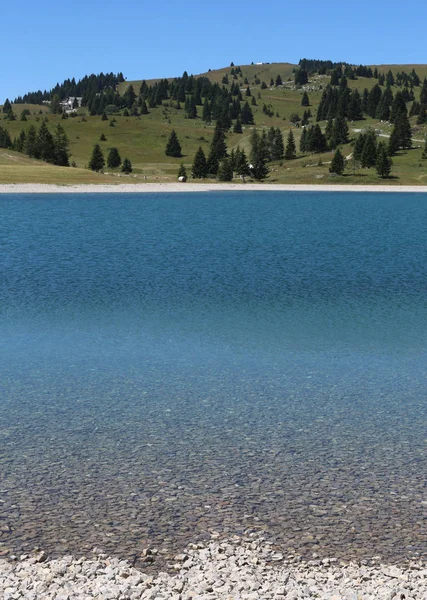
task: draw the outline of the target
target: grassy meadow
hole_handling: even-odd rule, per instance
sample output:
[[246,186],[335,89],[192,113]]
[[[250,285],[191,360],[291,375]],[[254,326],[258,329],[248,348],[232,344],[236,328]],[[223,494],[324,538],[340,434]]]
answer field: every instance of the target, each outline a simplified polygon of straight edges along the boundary
[[[36,105],[13,105],[16,121],[1,120],[0,125],[8,129],[12,139],[31,124],[39,125],[46,116],[49,128],[52,132],[58,122],[65,128],[70,144],[70,162],[75,162],[76,167],[65,168],[46,164],[9,150],[0,149],[0,183],[108,183],[153,181],[170,182],[176,181],[179,166],[182,161],[190,173],[195,152],[200,145],[207,155],[215,126],[205,124],[200,116],[196,119],[186,119],[184,109],[172,108],[166,100],[162,106],[151,109],[147,115],[125,117],[119,114],[111,115],[106,122],[99,116],[88,116],[85,109],[80,109],[77,116],[64,119],[59,115],[50,115],[48,107]],[[298,149],[301,129],[294,127],[288,119],[292,113],[303,114],[305,107],[300,106],[304,88],[308,93],[314,122],[321,95],[329,80],[328,76],[313,76],[307,86],[300,90],[293,87],[293,65],[286,63],[269,64],[241,66],[242,75],[237,79],[245,99],[246,77],[257,105],[252,107],[256,126],[245,126],[242,134],[227,134],[227,144],[229,151],[239,145],[249,154],[251,129],[255,127],[260,130],[273,126],[281,128],[285,141],[290,128],[294,132]],[[426,126],[415,126],[416,117],[412,117],[414,149],[398,153],[393,159],[392,178],[380,181],[374,169],[360,169],[354,172],[350,158],[344,177],[330,176],[328,169],[333,153],[298,155],[296,160],[269,163],[270,173],[267,182],[282,183],[314,183],[414,185],[427,184],[427,161],[421,160]],[[99,143],[106,159],[110,147],[117,147],[122,158],[128,157],[132,162],[134,172],[129,176],[121,174],[119,169],[98,174],[87,169],[94,143]],[[369,118],[349,124],[350,137],[354,138],[353,128],[359,130],[371,125],[384,136],[391,132],[390,125]],[[164,150],[172,128],[176,131],[182,147],[183,158],[166,157]],[[409,73],[414,67],[421,80],[427,75],[427,65],[382,65],[379,70],[386,73],[390,67],[393,72],[404,70]],[[202,74],[221,84],[224,75],[228,73],[229,83],[233,82],[230,67]],[[348,81],[351,88],[357,87],[362,94],[364,87],[370,89],[378,80],[359,77],[357,81]],[[131,83],[138,94],[141,81],[128,81],[120,85],[119,90],[122,94]],[[280,74],[284,85],[278,88],[269,84]],[[266,116],[262,110],[263,104],[270,105],[274,116]],[[24,107],[31,113],[24,122],[19,119]],[[351,156],[352,148],[350,144],[342,148],[344,156]],[[268,85],[266,89],[254,84],[255,76]],[[202,114],[202,107],[198,107],[198,114]],[[416,99],[420,89],[415,88]],[[103,133],[106,141],[99,140]],[[401,88],[393,87],[393,93]],[[109,125],[114,117],[114,126]]]

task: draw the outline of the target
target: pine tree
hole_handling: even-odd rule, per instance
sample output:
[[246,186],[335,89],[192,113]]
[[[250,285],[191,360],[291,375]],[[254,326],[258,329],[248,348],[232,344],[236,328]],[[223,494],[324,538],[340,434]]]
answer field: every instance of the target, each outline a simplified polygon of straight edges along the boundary
[[281,86],[283,84],[282,79],[280,75],[281,74],[277,75],[276,79],[275,84],[276,87]]
[[173,129],[170,135],[165,151],[166,156],[178,157],[182,156],[181,147],[176,133],[174,129]]
[[123,98],[126,104],[127,108],[131,109],[136,99],[136,94],[132,85],[129,85],[123,95]]
[[399,137],[396,126],[393,129],[389,139],[388,146],[388,155],[390,156],[394,156],[397,152],[399,149],[400,145],[399,141]]
[[375,166],[376,162],[376,154],[377,150],[376,145],[376,137],[374,131],[369,131],[365,136],[363,148],[361,156],[361,166],[365,168],[369,168]]
[[294,136],[292,130],[290,130],[287,139],[286,147],[284,155],[285,160],[291,160],[296,158],[296,146]]
[[249,124],[254,124],[254,120],[253,113],[250,107],[248,102],[246,101],[242,109],[241,116],[241,120],[242,124],[246,125]]
[[339,148],[337,148],[334,155],[330,165],[329,172],[334,174],[343,175],[345,168],[345,160]]
[[203,109],[202,118],[206,123],[210,123],[212,119],[211,105],[210,104],[208,99],[206,98],[203,105]]
[[53,160],[54,164],[61,166],[69,166],[69,141],[65,131],[62,126],[58,123],[56,128],[54,132],[54,156]]
[[221,125],[220,121],[217,121],[212,141],[209,155],[207,161],[207,169],[209,174],[216,175],[218,171],[220,161],[227,155],[227,148],[225,140],[225,135]]
[[233,128],[233,133],[239,134],[243,133],[242,126],[241,122],[239,118],[237,118]]
[[422,158],[425,159],[427,158],[427,136],[426,139],[424,149],[422,154]]
[[235,170],[238,175],[244,180],[245,177],[250,175],[250,171],[248,161],[244,150],[240,150],[239,145],[235,154]]
[[307,149],[307,136],[308,132],[306,127],[304,127],[302,131],[301,137],[300,140],[300,151],[301,153],[305,153]]
[[10,101],[8,100],[10,99],[6,99],[2,110],[4,114],[7,114],[12,111],[12,106]]
[[37,138],[36,142],[38,154],[39,158],[47,162],[53,163],[55,154],[54,140],[52,135],[49,131],[44,120],[41,125],[37,134]]
[[105,164],[104,156],[100,147],[99,144],[95,144],[90,161],[89,162],[89,168],[94,171],[98,172],[102,170]]
[[353,149],[353,154],[355,161],[360,161],[362,156],[363,148],[365,140],[365,135],[362,133],[356,138]]
[[142,115],[150,114],[149,113],[148,108],[145,100],[142,100],[141,104],[140,113]]
[[254,128],[251,135],[251,165],[252,163],[251,172],[255,179],[260,180],[265,179],[268,174],[268,169],[267,165],[268,157],[268,146],[267,137],[264,130],[262,137]]
[[233,171],[231,163],[229,158],[228,157],[224,157],[221,161],[219,165],[218,174],[218,179],[221,181],[232,181],[233,177]]
[[30,125],[27,131],[26,141],[25,146],[25,152],[29,157],[36,158],[38,154],[37,149],[37,133],[36,129],[34,125]]
[[130,174],[132,171],[133,170],[131,161],[128,158],[124,158],[121,169],[122,172],[126,174]]
[[192,177],[196,179],[201,179],[207,176],[207,164],[206,157],[201,147],[199,147],[194,159],[192,167]]
[[0,127],[0,147],[3,148],[10,148],[12,145],[12,143],[10,135],[7,129],[2,127]]
[[307,107],[310,105],[309,100],[309,99],[308,95],[306,91],[304,91],[301,102],[301,106]]
[[376,168],[377,174],[378,172],[379,177],[383,178],[387,178],[390,174],[392,164],[392,160],[388,155],[388,151],[385,142],[380,142],[377,149]]
[[110,148],[109,153],[107,159],[107,167],[110,168],[116,168],[120,166],[122,161],[119,153],[117,147],[114,147]]
[[271,160],[275,161],[280,160],[284,158],[284,145],[283,136],[278,126],[274,131],[270,150]]
[[185,167],[183,163],[181,163],[179,168],[177,177],[179,178],[182,177],[186,179],[187,177],[187,172]]
[[412,147],[412,136],[410,123],[408,118],[406,114],[400,113],[397,117],[395,122],[395,126],[399,141],[399,147],[402,148],[407,149]]

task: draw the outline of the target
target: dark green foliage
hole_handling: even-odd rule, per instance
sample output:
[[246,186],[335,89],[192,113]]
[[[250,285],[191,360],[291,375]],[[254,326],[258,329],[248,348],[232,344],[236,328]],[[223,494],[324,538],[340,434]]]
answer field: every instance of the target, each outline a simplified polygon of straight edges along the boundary
[[296,148],[295,139],[292,130],[290,130],[287,138],[286,149],[285,148],[284,158],[287,160],[291,160],[296,158]]
[[388,146],[388,155],[390,156],[394,156],[397,152],[399,149],[400,145],[398,132],[396,126],[393,129],[389,139]]
[[334,70],[331,75],[330,84],[331,86],[335,86],[339,85],[339,75],[337,71],[335,70]]
[[363,134],[359,134],[361,135],[358,135],[355,141],[353,149],[353,156],[355,161],[361,161],[362,151],[363,153],[363,148],[365,140],[365,135]]
[[302,96],[301,105],[302,106],[308,107],[310,104],[308,95],[306,91],[305,90]]
[[260,136],[256,129],[254,129],[251,134],[251,162],[252,166],[251,171],[252,176],[258,180],[266,179],[268,173],[267,161],[269,160],[269,150],[267,137],[265,132]]
[[130,174],[132,171],[133,170],[131,161],[128,158],[124,158],[121,169],[122,172],[126,174]]
[[107,141],[107,139],[104,133],[102,133],[100,137],[100,141]]
[[177,177],[179,178],[182,177],[187,178],[187,172],[185,167],[183,163],[181,163],[179,168]]
[[397,117],[395,123],[395,127],[399,142],[399,147],[405,149],[412,148],[412,136],[410,123],[408,118],[405,113],[400,113]]
[[120,155],[117,148],[114,147],[110,148],[109,153],[107,159],[107,164],[108,168],[116,168],[120,166],[122,162]]
[[58,123],[54,131],[53,139],[54,143],[54,149],[53,158],[52,162],[56,165],[61,166],[69,166],[69,141],[65,131],[62,126]]
[[239,134],[243,133],[242,125],[240,120],[238,117],[233,128],[233,133]]
[[376,115],[377,118],[384,121],[388,121],[390,118],[391,110],[391,106],[393,102],[393,94],[390,87],[386,87],[377,106]]
[[232,181],[233,177],[233,170],[231,162],[229,158],[228,157],[224,157],[219,164],[218,173],[218,179],[221,181]]
[[90,161],[89,162],[89,168],[94,171],[98,172],[102,170],[105,164],[104,156],[100,147],[99,144],[95,144]]
[[427,137],[426,139],[424,149],[422,154],[422,158],[425,159],[427,158]]
[[340,116],[337,116],[333,123],[332,129],[330,133],[330,138],[328,135],[329,131],[327,131],[326,136],[328,139],[329,148],[334,149],[341,144],[345,144],[348,143],[348,135],[349,131],[346,119]]
[[241,115],[241,120],[242,124],[246,125],[249,124],[254,124],[254,119],[252,110],[250,107],[248,102],[246,101],[242,108]]
[[221,127],[218,121],[215,128],[214,135],[212,141],[209,155],[207,161],[207,170],[209,174],[217,175],[220,162],[223,158],[227,156],[227,148],[225,140],[225,135],[224,131]]
[[194,159],[192,167],[192,177],[198,179],[203,178],[207,176],[207,164],[206,157],[201,147],[199,147]]
[[4,114],[7,114],[13,110],[12,107],[11,102],[8,100],[10,99],[6,99],[2,110]]
[[137,97],[133,87],[132,85],[129,85],[125,91],[123,95],[123,98],[126,105],[128,109],[131,109]]
[[376,166],[376,170],[380,178],[385,178],[389,177],[391,171],[392,161],[388,154],[387,145],[382,141],[378,143],[377,151]]
[[389,70],[386,76],[386,85],[389,86],[393,86],[395,82],[395,80],[393,74],[391,70]]
[[239,145],[235,153],[234,162],[234,169],[239,176],[243,178],[250,175],[250,171],[248,161],[244,150],[240,150]]
[[375,166],[376,162],[377,151],[376,140],[376,136],[374,131],[370,131],[365,134],[364,138],[364,143],[361,155],[361,166],[365,168],[369,168]]
[[295,75],[294,82],[295,80],[295,85],[299,86],[300,85],[304,85],[308,83],[308,74],[306,70],[302,68],[295,70]]
[[334,154],[329,170],[330,173],[333,173],[339,175],[343,175],[345,168],[345,160],[339,148],[337,148]]
[[427,108],[425,104],[424,104],[420,106],[419,109],[417,120],[417,124],[425,124],[427,121]]
[[356,87],[351,93],[347,108],[347,117],[350,121],[354,121],[363,119],[363,115],[362,100],[359,93],[358,89]]
[[143,100],[141,101],[140,114],[143,115],[149,114],[148,108],[145,100]]
[[246,97],[250,97],[252,96],[251,91],[249,85],[246,89],[245,95]]
[[263,80],[261,84],[261,89],[267,89],[268,86],[267,85]]
[[41,125],[37,134],[36,146],[37,146],[37,157],[47,162],[53,163],[55,153],[54,140],[52,135],[48,129],[45,121],[43,121]]
[[10,148],[12,145],[11,139],[8,130],[0,126],[0,147],[3,148]]
[[13,149],[18,152],[25,152],[26,142],[26,131],[22,130],[19,135],[14,141],[13,145]]
[[401,91],[398,91],[396,94],[391,107],[390,116],[390,122],[396,123],[400,115],[404,115],[407,116],[407,111],[406,104],[405,100]]
[[366,110],[367,114],[373,118],[375,118],[377,110],[378,105],[381,99],[382,94],[380,86],[376,84],[369,93],[368,97]]
[[277,75],[276,79],[275,84],[276,87],[281,86],[283,84],[282,79],[280,75],[281,74]]
[[316,125],[307,129],[307,137],[305,147],[305,151],[311,153],[316,153],[325,152],[327,148],[327,141],[325,136],[322,132],[318,123]]
[[102,121],[106,121],[108,120],[108,116],[107,116],[106,112],[103,112],[101,119]]
[[60,103],[60,98],[58,94],[53,94],[50,105],[50,112],[53,114],[61,114],[63,111],[62,107]]
[[25,153],[30,157],[35,158],[37,157],[37,131],[35,125],[30,125],[26,133]]
[[300,151],[301,153],[305,153],[307,150],[307,139],[308,131],[306,127],[304,127],[302,131],[301,137],[300,140]]
[[210,103],[208,99],[206,98],[203,105],[203,112],[202,117],[203,119],[206,123],[210,123],[212,119],[212,115]]
[[181,146],[180,144],[176,133],[175,130],[172,130],[165,150],[165,154],[168,156],[176,157],[180,157],[182,154],[181,150]]
[[268,138],[269,140],[269,146],[270,160],[275,161],[283,159],[285,155],[284,150],[284,146],[283,135],[278,127],[275,129],[271,127]]

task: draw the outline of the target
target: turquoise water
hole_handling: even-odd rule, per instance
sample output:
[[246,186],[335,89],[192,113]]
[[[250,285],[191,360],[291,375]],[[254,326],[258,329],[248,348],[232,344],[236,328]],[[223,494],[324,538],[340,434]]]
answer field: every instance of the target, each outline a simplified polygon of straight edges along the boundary
[[427,196],[423,194],[339,193],[220,192],[216,193],[120,195],[0,195],[0,551],[24,551],[40,545],[54,555],[100,547],[113,554],[134,558],[149,544],[172,552],[215,531],[228,535],[248,530],[262,532],[286,549],[306,556],[377,557],[399,561],[414,555],[426,556],[427,457]]

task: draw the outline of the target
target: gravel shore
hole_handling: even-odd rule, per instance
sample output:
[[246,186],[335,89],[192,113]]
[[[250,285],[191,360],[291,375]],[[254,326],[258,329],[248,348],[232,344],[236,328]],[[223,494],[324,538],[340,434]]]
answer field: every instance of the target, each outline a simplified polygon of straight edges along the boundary
[[165,192],[163,193],[181,192],[228,191],[304,191],[329,192],[333,191],[340,192],[408,192],[427,193],[427,186],[399,186],[373,185],[369,186],[357,185],[346,186],[340,185],[311,185],[285,184],[223,183],[155,183],[133,184],[90,184],[68,185],[36,184],[0,184],[0,193],[14,193],[18,194],[39,193],[142,193]]
[[[154,576],[134,569],[128,562],[106,556],[95,549],[91,558],[74,559],[70,556],[51,561],[41,552],[7,561],[0,558],[0,589],[3,593],[2,600],[87,600],[91,599],[106,600],[220,600],[298,600],[315,598],[321,600],[419,600],[427,598],[427,567],[421,563],[411,562],[405,568],[381,564],[378,556],[365,564],[343,563],[334,558],[304,562],[297,556],[285,556],[265,540],[249,536],[244,538],[236,537],[223,541],[214,537],[208,544],[193,544],[171,562],[169,573],[161,572]],[[147,563],[155,559],[157,549],[148,550],[144,552]]]

